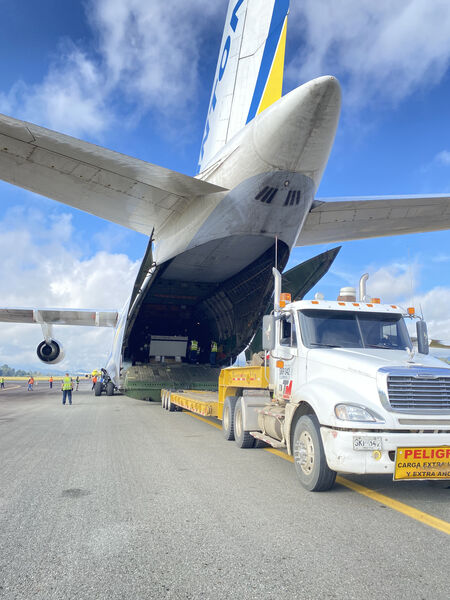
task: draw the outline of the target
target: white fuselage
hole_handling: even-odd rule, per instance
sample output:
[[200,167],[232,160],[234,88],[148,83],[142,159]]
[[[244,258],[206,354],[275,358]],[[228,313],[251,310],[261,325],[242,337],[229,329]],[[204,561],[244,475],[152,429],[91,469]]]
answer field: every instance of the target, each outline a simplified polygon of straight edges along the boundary
[[[259,115],[229,141],[197,178],[204,180],[232,191],[247,180],[263,175],[286,175],[287,187],[292,176],[299,174],[311,180],[312,193],[303,211],[298,213],[297,232],[300,230],[312,203],[328,159],[334,139],[339,118],[341,97],[339,84],[334,77],[322,77],[304,84],[283,97]],[[220,205],[230,192],[220,192],[192,200],[187,208],[169,221],[158,233],[155,246],[155,260],[159,265],[190,248],[205,243],[205,238],[196,239],[197,234],[210,216]],[[252,234],[253,215],[245,215],[246,222],[239,223],[238,234]],[[226,237],[236,232],[235,222],[225,223],[221,231],[212,233],[214,237]],[[272,230],[262,234],[273,239],[274,235],[283,240],[284,236],[283,225],[277,228],[277,223],[272,223]]]

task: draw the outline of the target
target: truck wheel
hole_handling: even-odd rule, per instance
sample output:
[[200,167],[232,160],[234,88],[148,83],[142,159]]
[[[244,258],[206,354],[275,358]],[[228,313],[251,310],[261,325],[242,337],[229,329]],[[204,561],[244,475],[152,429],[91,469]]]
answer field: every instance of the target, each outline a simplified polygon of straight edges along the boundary
[[167,392],[165,391],[164,390],[161,394],[161,405],[164,410],[166,407],[166,396]]
[[244,430],[243,416],[242,403],[242,398],[239,398],[236,404],[234,414],[234,431],[235,441],[237,445],[241,448],[251,448],[254,446],[255,440],[250,434],[250,433]]
[[226,396],[224,404],[222,422],[222,428],[224,436],[227,441],[231,441],[235,439],[234,434],[234,415],[237,398],[232,396]]
[[304,415],[298,421],[294,431],[293,446],[294,462],[296,471],[303,486],[310,491],[325,491],[331,489],[334,484],[337,473],[329,468],[326,459],[321,437],[319,424],[316,415]]
[[97,396],[101,396],[103,386],[102,382],[98,381],[95,383],[94,390],[94,395]]
[[114,394],[114,386],[113,382],[108,382],[106,385],[106,395],[109,396],[113,396]]

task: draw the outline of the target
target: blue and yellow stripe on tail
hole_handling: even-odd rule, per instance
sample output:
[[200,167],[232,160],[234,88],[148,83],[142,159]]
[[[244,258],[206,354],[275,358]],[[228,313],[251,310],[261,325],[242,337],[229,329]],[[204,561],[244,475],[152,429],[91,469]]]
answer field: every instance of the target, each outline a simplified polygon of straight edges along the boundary
[[280,98],[282,94],[282,89],[286,40],[287,18],[289,7],[289,0],[275,0],[273,12],[269,32],[265,46],[258,76],[246,123],[249,123],[256,115],[260,113]]

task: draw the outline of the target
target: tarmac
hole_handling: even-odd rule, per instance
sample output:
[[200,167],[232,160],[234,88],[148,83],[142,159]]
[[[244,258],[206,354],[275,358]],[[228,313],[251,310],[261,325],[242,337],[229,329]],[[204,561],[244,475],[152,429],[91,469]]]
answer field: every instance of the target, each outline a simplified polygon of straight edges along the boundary
[[[448,600],[449,581],[450,535],[341,485],[326,493],[314,494],[301,489],[291,463],[262,449],[240,450],[234,443],[225,441],[215,422],[191,417],[188,413],[162,411],[160,405],[120,396],[96,398],[84,381],[71,406],[61,406],[61,391],[40,383],[32,393],[7,381],[7,389],[0,392],[0,599],[90,600],[207,599],[371,599]],[[450,489],[421,482],[394,484],[389,477],[351,479],[448,523],[450,519]]]

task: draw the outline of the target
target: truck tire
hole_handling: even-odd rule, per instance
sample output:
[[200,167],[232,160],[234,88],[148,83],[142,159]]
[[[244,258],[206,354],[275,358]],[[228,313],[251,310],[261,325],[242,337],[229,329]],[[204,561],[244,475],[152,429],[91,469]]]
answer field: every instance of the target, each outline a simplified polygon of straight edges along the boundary
[[163,409],[166,409],[166,396],[167,392],[165,391],[164,390],[161,394],[161,405]]
[[242,404],[242,398],[239,398],[236,404],[234,414],[234,435],[236,444],[241,448],[252,448],[255,443],[255,438],[252,437],[248,431],[244,431],[243,415]]
[[222,422],[222,429],[224,436],[227,441],[231,441],[235,439],[234,434],[234,415],[237,398],[232,396],[227,396],[225,399],[223,411]]
[[106,384],[106,395],[109,396],[113,396],[114,394],[114,385],[111,381]]
[[94,390],[94,395],[97,396],[101,396],[103,388],[103,386],[102,382],[98,381],[95,383]]
[[330,469],[327,464],[320,432],[320,427],[316,415],[303,415],[297,423],[294,432],[293,445],[294,462],[297,474],[303,487],[310,491],[326,491],[332,488],[335,482],[336,472]]

